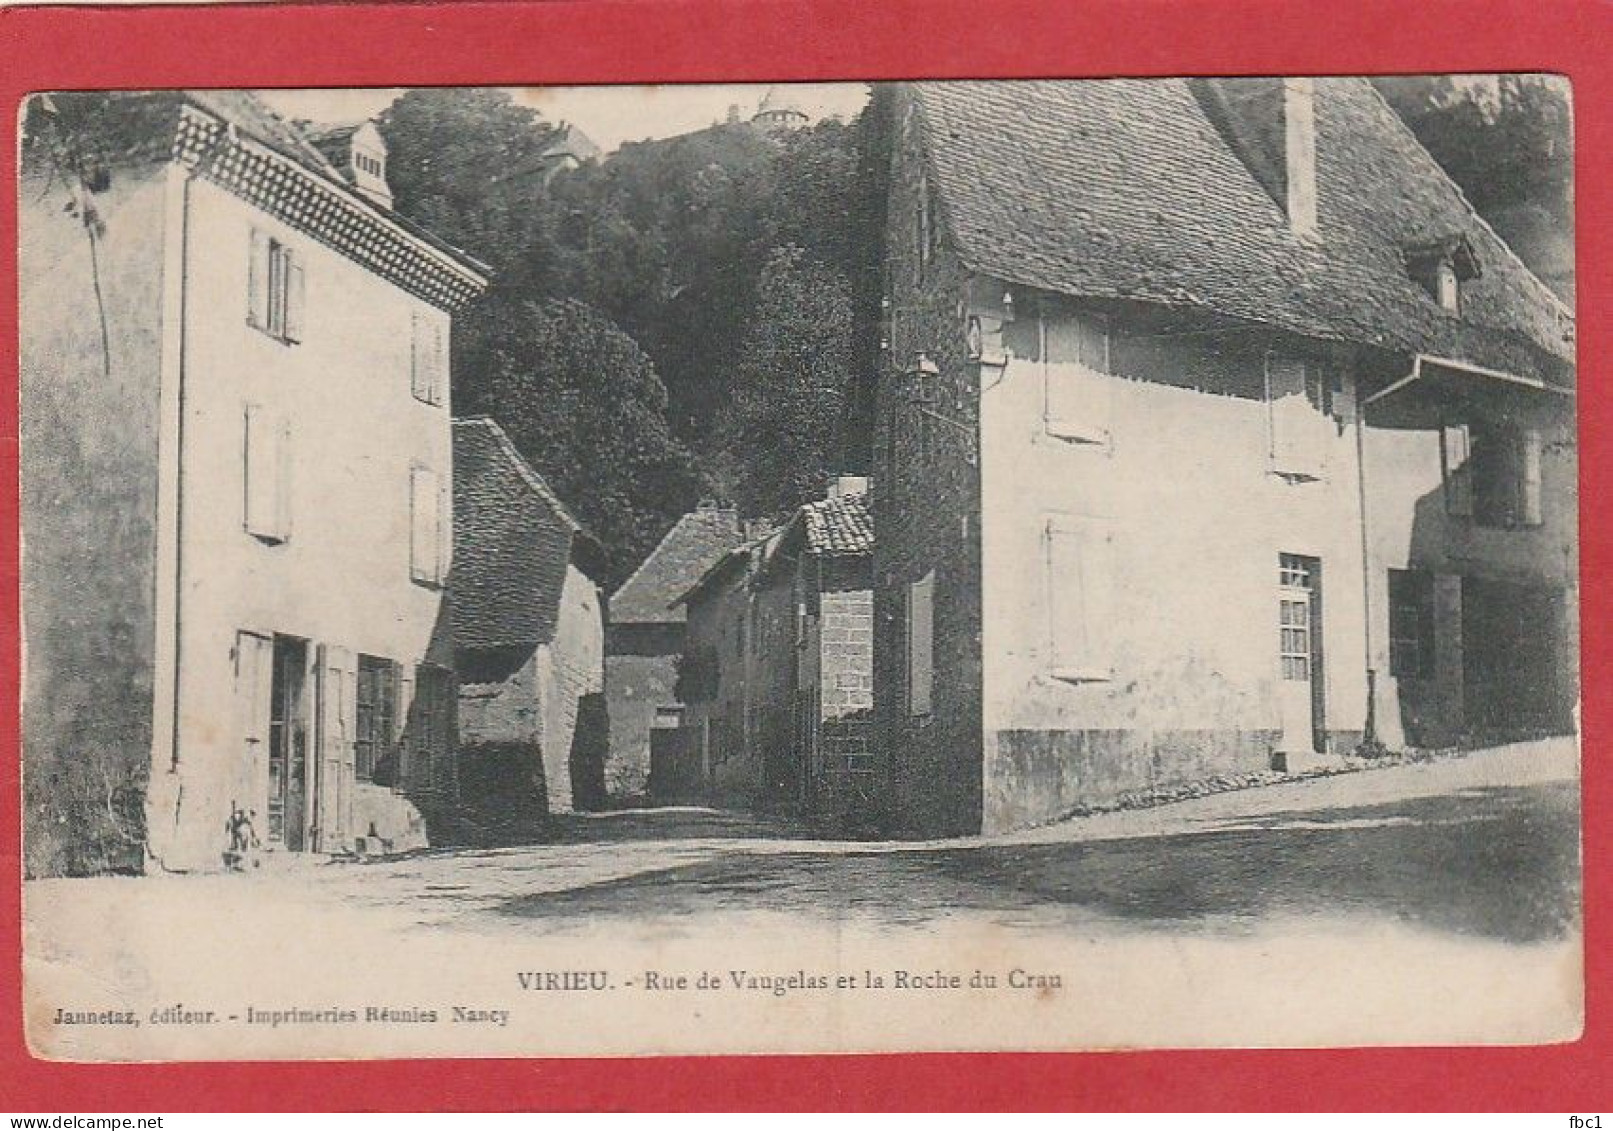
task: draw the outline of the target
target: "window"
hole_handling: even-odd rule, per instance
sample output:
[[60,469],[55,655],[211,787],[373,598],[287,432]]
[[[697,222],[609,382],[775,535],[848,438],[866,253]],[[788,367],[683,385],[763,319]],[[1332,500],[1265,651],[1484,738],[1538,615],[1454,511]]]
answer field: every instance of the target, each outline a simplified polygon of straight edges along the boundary
[[1460,286],[1454,265],[1448,260],[1443,260],[1438,266],[1436,274],[1436,298],[1442,308],[1450,313],[1460,313]]
[[390,785],[396,782],[395,739],[397,733],[397,665],[389,660],[361,654],[358,659],[358,674],[356,700],[355,774],[358,780]]
[[1113,581],[1112,537],[1106,520],[1059,518],[1048,519],[1044,535],[1044,563],[1049,632],[1049,675],[1072,682],[1109,680],[1112,676],[1111,637]]
[[250,325],[279,340],[289,344],[302,341],[304,326],[304,271],[300,256],[285,244],[254,228],[251,234],[248,279],[248,320]]
[[933,705],[933,629],[935,575],[932,569],[921,579],[908,585],[907,613],[908,704],[910,716],[929,716]]
[[1330,434],[1324,373],[1316,363],[1271,354],[1266,358],[1266,379],[1272,471],[1280,475],[1295,479],[1319,479],[1325,471],[1325,455]]
[[243,452],[243,526],[247,532],[266,542],[277,543],[288,539],[290,532],[289,478],[289,427],[275,412],[258,405],[247,405],[244,414]]
[[1390,673],[1397,678],[1425,679],[1434,675],[1434,576],[1427,571],[1390,569],[1388,574],[1389,596]]
[[1083,314],[1047,318],[1041,323],[1045,400],[1045,423],[1047,434],[1074,443],[1108,443],[1111,432],[1110,334],[1107,320],[1099,316]]
[[411,333],[411,383],[413,396],[424,403],[432,405],[443,405],[448,386],[446,334],[443,320],[417,309],[412,312]]
[[1482,421],[1447,424],[1442,431],[1442,468],[1447,512],[1453,516],[1470,517],[1480,526],[1505,529],[1536,526],[1542,522],[1542,474],[1543,440],[1539,429]]
[[417,465],[411,469],[410,501],[411,515],[411,579],[417,582],[434,586],[442,584],[445,576],[447,551],[445,532],[446,503],[440,478],[433,470]]
[[1312,616],[1315,582],[1311,559],[1291,554],[1280,554],[1279,559],[1280,659],[1282,679],[1306,682],[1311,679],[1311,667],[1313,659]]

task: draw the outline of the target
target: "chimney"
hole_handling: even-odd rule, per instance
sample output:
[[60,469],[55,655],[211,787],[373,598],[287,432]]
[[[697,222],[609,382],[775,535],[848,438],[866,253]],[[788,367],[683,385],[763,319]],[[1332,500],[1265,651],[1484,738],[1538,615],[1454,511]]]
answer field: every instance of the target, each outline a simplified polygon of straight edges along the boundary
[[840,475],[833,478],[828,490],[827,498],[832,499],[863,494],[867,493],[869,485],[868,477],[859,475]]
[[1284,101],[1287,213],[1291,230],[1298,236],[1314,236],[1318,229],[1315,106],[1315,85],[1313,79],[1301,77],[1284,79]]

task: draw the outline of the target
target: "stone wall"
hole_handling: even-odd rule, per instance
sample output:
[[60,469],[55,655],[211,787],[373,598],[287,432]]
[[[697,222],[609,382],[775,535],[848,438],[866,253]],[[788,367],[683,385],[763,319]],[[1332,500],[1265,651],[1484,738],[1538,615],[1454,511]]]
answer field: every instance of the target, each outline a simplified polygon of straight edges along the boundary
[[[930,184],[931,207],[936,210],[940,243],[921,267],[916,239],[919,188],[927,179],[919,146],[919,119],[899,96],[888,224],[889,349],[877,382],[872,501],[876,534],[874,562],[874,697],[887,759],[883,771],[889,831],[903,836],[978,833],[981,813],[980,488],[978,463],[977,368],[967,362],[963,310],[967,278],[946,236],[946,217]],[[934,572],[934,708],[921,716],[909,712],[906,658],[908,585]],[[921,390],[913,379],[916,356],[922,352],[938,371]]]
[[[145,836],[143,798],[151,760],[155,649],[159,398],[166,244],[164,168],[113,169],[104,191],[76,197],[51,170],[33,170],[19,185],[21,388],[20,406],[22,559],[24,866],[28,875],[76,874],[141,868]],[[82,219],[86,200],[100,225],[94,238]]]

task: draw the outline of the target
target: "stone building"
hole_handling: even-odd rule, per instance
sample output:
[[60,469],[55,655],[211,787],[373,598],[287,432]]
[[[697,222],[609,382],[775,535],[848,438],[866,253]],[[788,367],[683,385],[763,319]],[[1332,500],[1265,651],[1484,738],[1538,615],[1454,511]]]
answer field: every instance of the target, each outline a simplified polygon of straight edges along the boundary
[[840,477],[826,499],[801,506],[783,526],[747,542],[722,558],[683,598],[689,614],[678,688],[683,711],[682,760],[656,775],[674,781],[676,793],[741,807],[798,812],[839,824],[868,822],[879,800],[872,728],[873,639],[871,571],[874,536],[865,478]]
[[459,796],[467,810],[514,817],[596,807],[602,802],[604,757],[604,604],[597,581],[604,564],[603,550],[490,417],[454,421],[455,559],[450,581],[455,667],[458,677]]
[[969,833],[1027,826],[1138,789],[1337,757],[1360,746],[1478,742],[1568,727],[1577,689],[1576,473],[1572,315],[1495,235],[1367,83],[1353,78],[909,84],[898,88],[888,234],[889,363],[878,379],[874,473],[876,690],[895,827],[906,834]]
[[741,541],[741,525],[735,510],[711,504],[704,504],[680,518],[628,579],[610,597],[606,641],[606,690],[610,735],[605,784],[608,793],[622,798],[645,794],[649,784],[652,742],[675,742],[682,708],[674,692],[678,660],[684,649],[686,611],[678,600],[716,561]]
[[296,130],[246,92],[40,96],[26,107],[21,222],[23,618],[27,647],[24,718],[29,872],[220,867],[233,810],[251,813],[259,840],[278,850],[341,852],[370,834],[399,845],[424,839],[420,810],[453,797],[453,691],[442,606],[451,548],[448,354],[451,314],[486,286],[482,267],[397,219]]

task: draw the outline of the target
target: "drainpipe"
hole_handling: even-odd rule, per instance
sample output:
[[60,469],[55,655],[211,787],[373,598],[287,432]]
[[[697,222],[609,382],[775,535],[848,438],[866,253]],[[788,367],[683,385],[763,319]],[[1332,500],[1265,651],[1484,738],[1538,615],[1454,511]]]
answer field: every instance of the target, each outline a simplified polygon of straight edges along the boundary
[[1358,506],[1362,571],[1365,669],[1367,702],[1363,730],[1362,747],[1371,752],[1379,747],[1376,719],[1376,672],[1373,645],[1372,580],[1369,540],[1368,499],[1364,453],[1364,429],[1365,401],[1361,394],[1357,378],[1353,400],[1355,441],[1357,461]]
[[187,321],[190,259],[191,189],[197,178],[212,167],[223,150],[236,136],[231,126],[224,131],[186,173],[181,189],[180,244],[179,266],[180,276],[177,337],[175,454],[174,585],[173,629],[174,633],[174,673],[171,732],[170,773],[177,772],[180,763],[181,697],[182,678],[184,573],[183,537],[184,519],[185,396],[188,344]]

